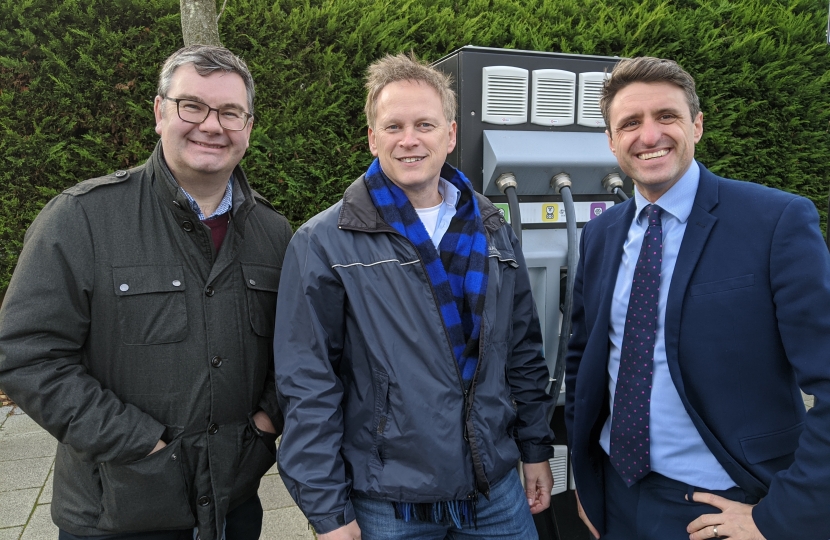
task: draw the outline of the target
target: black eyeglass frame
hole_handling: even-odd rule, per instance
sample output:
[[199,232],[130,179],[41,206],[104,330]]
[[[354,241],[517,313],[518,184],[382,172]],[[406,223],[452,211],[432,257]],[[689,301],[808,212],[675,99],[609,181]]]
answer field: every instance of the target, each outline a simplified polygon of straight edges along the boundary
[[[219,108],[214,108],[203,102],[189,98],[172,98],[165,95],[162,99],[172,101],[176,104],[178,118],[179,117],[183,122],[194,124],[200,124],[205,122],[208,118],[212,111],[216,111],[219,124],[223,129],[231,131],[241,131],[245,129],[254,115],[245,111],[241,111],[245,118],[245,123],[240,129],[227,128],[222,122]],[[204,118],[199,122],[184,119],[181,115],[179,108],[181,100],[201,104],[208,108],[208,110]]]

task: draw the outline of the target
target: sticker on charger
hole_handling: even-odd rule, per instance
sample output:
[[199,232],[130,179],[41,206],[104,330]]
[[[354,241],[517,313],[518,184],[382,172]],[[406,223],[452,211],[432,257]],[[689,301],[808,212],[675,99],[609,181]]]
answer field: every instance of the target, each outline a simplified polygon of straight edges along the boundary
[[542,203],[541,208],[542,212],[541,221],[544,223],[558,222],[565,219],[565,211],[562,205],[558,203]]
[[502,217],[509,223],[511,222],[510,217],[509,203],[494,203],[494,205],[499,211]]
[[607,203],[603,202],[596,202],[590,204],[589,216],[589,220],[592,220],[601,215],[605,211],[607,207]]

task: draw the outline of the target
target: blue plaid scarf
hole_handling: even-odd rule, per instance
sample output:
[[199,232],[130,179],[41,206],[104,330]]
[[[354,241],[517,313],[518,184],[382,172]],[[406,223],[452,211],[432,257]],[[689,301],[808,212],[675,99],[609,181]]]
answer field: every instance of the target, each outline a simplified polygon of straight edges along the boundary
[[[384,221],[412,242],[419,254],[438,302],[444,325],[450,338],[452,349],[465,390],[470,386],[478,363],[481,322],[488,280],[487,267],[487,241],[481,215],[471,183],[461,172],[447,164],[442,168],[441,177],[452,183],[461,193],[455,215],[437,250],[417,213],[404,192],[385,175],[380,166],[376,158],[364,176],[374,205]],[[459,529],[465,523],[476,525],[476,496],[464,500],[420,503],[393,502],[396,518],[408,521],[412,520],[451,523]]]
[[461,197],[449,229],[442,239],[437,250],[414,208],[403,191],[384,174],[376,158],[364,176],[370,195],[383,220],[412,242],[421,257],[439,304],[439,310],[451,341],[452,350],[465,386],[469,386],[475,373],[478,361],[481,322],[488,279],[487,272],[487,242],[481,216],[471,183],[461,172],[445,163],[440,175],[460,190]]

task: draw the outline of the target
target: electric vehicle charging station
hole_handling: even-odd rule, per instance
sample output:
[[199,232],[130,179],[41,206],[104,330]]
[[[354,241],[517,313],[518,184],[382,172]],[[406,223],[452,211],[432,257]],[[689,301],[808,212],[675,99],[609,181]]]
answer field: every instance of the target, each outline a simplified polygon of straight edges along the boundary
[[501,209],[521,241],[543,334],[544,351],[550,373],[549,392],[558,402],[551,424],[556,436],[555,455],[550,463],[554,478],[551,509],[534,517],[541,540],[585,540],[590,535],[578,516],[568,454],[564,421],[564,358],[569,338],[573,283],[578,253],[579,229],[632,191],[632,182],[622,174],[608,144],[599,104],[602,85],[619,58],[603,57],[465,46],[432,64],[452,76],[458,101],[457,146],[446,160],[466,174],[476,190],[488,197]]

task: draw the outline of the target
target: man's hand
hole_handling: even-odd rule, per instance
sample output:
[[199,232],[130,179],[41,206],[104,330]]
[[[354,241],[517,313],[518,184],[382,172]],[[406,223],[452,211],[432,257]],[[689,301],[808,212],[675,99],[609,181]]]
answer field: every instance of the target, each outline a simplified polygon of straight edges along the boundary
[[546,509],[550,506],[551,492],[554,482],[549,463],[547,461],[538,463],[523,463],[522,467],[525,481],[525,491],[531,513],[536,514]]
[[732,501],[710,493],[696,493],[693,494],[693,501],[716,507],[723,512],[719,514],[703,514],[688,525],[687,530],[690,534],[690,540],[703,540],[712,538],[723,537],[733,540],[766,540],[756,526],[752,517],[752,505]]
[[361,540],[361,532],[356,520],[354,520],[346,525],[328,533],[322,534],[317,534],[317,540]]
[[270,418],[264,411],[260,410],[254,414],[252,418],[257,428],[262,431],[274,434],[277,433]]
[[574,491],[576,497],[576,501],[578,506],[578,514],[582,521],[586,525],[590,532],[595,538],[599,539],[600,535],[598,531],[592,524],[585,513],[583,508],[579,499],[578,492]]
[[160,440],[156,443],[156,444],[154,448],[148,455],[152,455],[152,454],[157,452],[163,448],[167,445],[164,441]]

